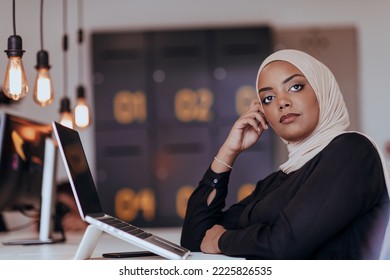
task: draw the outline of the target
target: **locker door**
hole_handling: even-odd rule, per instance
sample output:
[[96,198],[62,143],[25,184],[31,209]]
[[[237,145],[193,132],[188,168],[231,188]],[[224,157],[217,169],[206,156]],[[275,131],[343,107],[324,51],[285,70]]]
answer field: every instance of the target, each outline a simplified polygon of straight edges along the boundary
[[156,219],[156,212],[155,191],[153,186],[152,173],[150,167],[151,152],[149,148],[149,144],[150,138],[147,130],[143,129],[128,129],[121,131],[100,131],[96,133],[96,137],[99,143],[97,146],[97,152],[99,156],[97,164],[98,175],[97,177],[98,189],[103,207],[106,212],[127,221],[136,221],[140,225],[149,225]]
[[93,71],[95,102],[95,119],[97,128],[108,129],[120,128],[125,125],[130,125],[139,123],[144,124],[148,119],[148,93],[147,80],[148,62],[147,35],[142,33],[97,33],[92,36],[93,52]]
[[165,225],[181,225],[183,220],[188,198],[202,177],[211,161],[212,152],[210,148],[211,144],[210,134],[208,128],[204,126],[194,126],[190,127],[179,127],[163,128],[158,130],[158,136],[157,149],[155,161],[155,176],[157,179],[156,190],[158,205],[158,220]]
[[255,82],[258,69],[263,59],[270,54],[271,48],[271,30],[267,27],[259,28],[229,29],[215,30],[215,44],[213,48],[213,81],[216,94],[216,110],[220,121],[233,121],[240,115],[247,110],[247,107],[251,101],[257,97],[255,91]]
[[206,122],[211,121],[213,117],[211,107],[213,103],[213,95],[210,91],[210,80],[208,60],[207,35],[205,31],[191,30],[193,31],[170,31],[154,33],[153,38],[153,52],[154,64],[152,73],[154,85],[153,91],[156,109],[156,114],[157,122],[163,124],[180,124],[192,122]]

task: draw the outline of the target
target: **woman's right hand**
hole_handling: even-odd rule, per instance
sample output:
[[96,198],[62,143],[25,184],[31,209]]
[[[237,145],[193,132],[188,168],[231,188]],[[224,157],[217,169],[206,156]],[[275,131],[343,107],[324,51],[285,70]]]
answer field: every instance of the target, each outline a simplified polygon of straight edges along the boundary
[[235,153],[239,153],[249,148],[255,144],[258,140],[262,134],[268,127],[267,122],[260,110],[262,106],[258,100],[251,101],[251,103],[247,112],[239,117],[239,118],[234,124],[223,146],[228,149]]
[[[236,157],[243,151],[254,145],[258,140],[264,131],[268,129],[267,121],[261,112],[261,105],[259,100],[253,100],[251,103],[247,112],[240,116],[231,129],[227,138],[221,147],[216,157],[221,161],[231,166],[232,166]],[[227,171],[226,166],[224,167],[219,163],[215,161],[212,164],[212,169],[216,172],[220,172]]]

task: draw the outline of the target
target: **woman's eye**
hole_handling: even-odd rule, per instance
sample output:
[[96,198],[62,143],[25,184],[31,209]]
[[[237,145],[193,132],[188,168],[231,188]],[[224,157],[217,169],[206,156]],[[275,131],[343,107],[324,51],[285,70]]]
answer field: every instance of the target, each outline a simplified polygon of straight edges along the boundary
[[297,92],[303,89],[304,85],[300,84],[297,84],[293,85],[290,89],[290,91],[295,92]]
[[263,104],[270,104],[268,103],[272,102],[272,100],[276,97],[272,96],[268,96],[266,97],[262,100]]

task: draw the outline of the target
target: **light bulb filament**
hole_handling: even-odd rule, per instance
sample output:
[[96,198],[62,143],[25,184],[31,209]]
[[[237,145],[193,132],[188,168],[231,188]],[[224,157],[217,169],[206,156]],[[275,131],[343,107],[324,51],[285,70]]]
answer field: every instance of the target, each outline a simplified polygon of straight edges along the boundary
[[89,125],[90,121],[90,112],[89,108],[86,103],[82,102],[81,102],[77,104],[75,108],[75,122],[78,127],[83,128],[87,127]]
[[28,90],[27,81],[25,76],[24,69],[21,58],[19,57],[10,57],[9,59],[5,77],[3,85],[3,89],[6,96],[14,100],[18,100],[26,95]]
[[21,70],[19,64],[15,63],[12,63],[12,65],[9,71],[10,87],[10,91],[11,95],[20,95],[22,92],[22,75]]
[[38,69],[38,72],[36,80],[33,94],[33,98],[36,103],[41,106],[45,106],[50,104],[53,102],[54,98],[54,93],[53,86],[49,73],[48,69],[44,68],[40,68],[42,69]]

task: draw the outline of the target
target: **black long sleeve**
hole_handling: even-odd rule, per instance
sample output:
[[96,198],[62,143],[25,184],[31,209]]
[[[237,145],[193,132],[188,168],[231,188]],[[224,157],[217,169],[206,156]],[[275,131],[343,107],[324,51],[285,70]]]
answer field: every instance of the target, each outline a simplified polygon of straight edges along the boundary
[[[200,245],[204,235],[205,231],[223,219],[223,214],[222,210],[225,206],[225,199],[227,195],[227,186],[229,179],[230,172],[218,174],[215,173],[209,168],[203,178],[200,182],[199,185],[190,198],[187,207],[181,238],[181,244],[192,251],[200,251]],[[215,198],[211,204],[207,206],[207,197],[214,188],[217,190]]]

